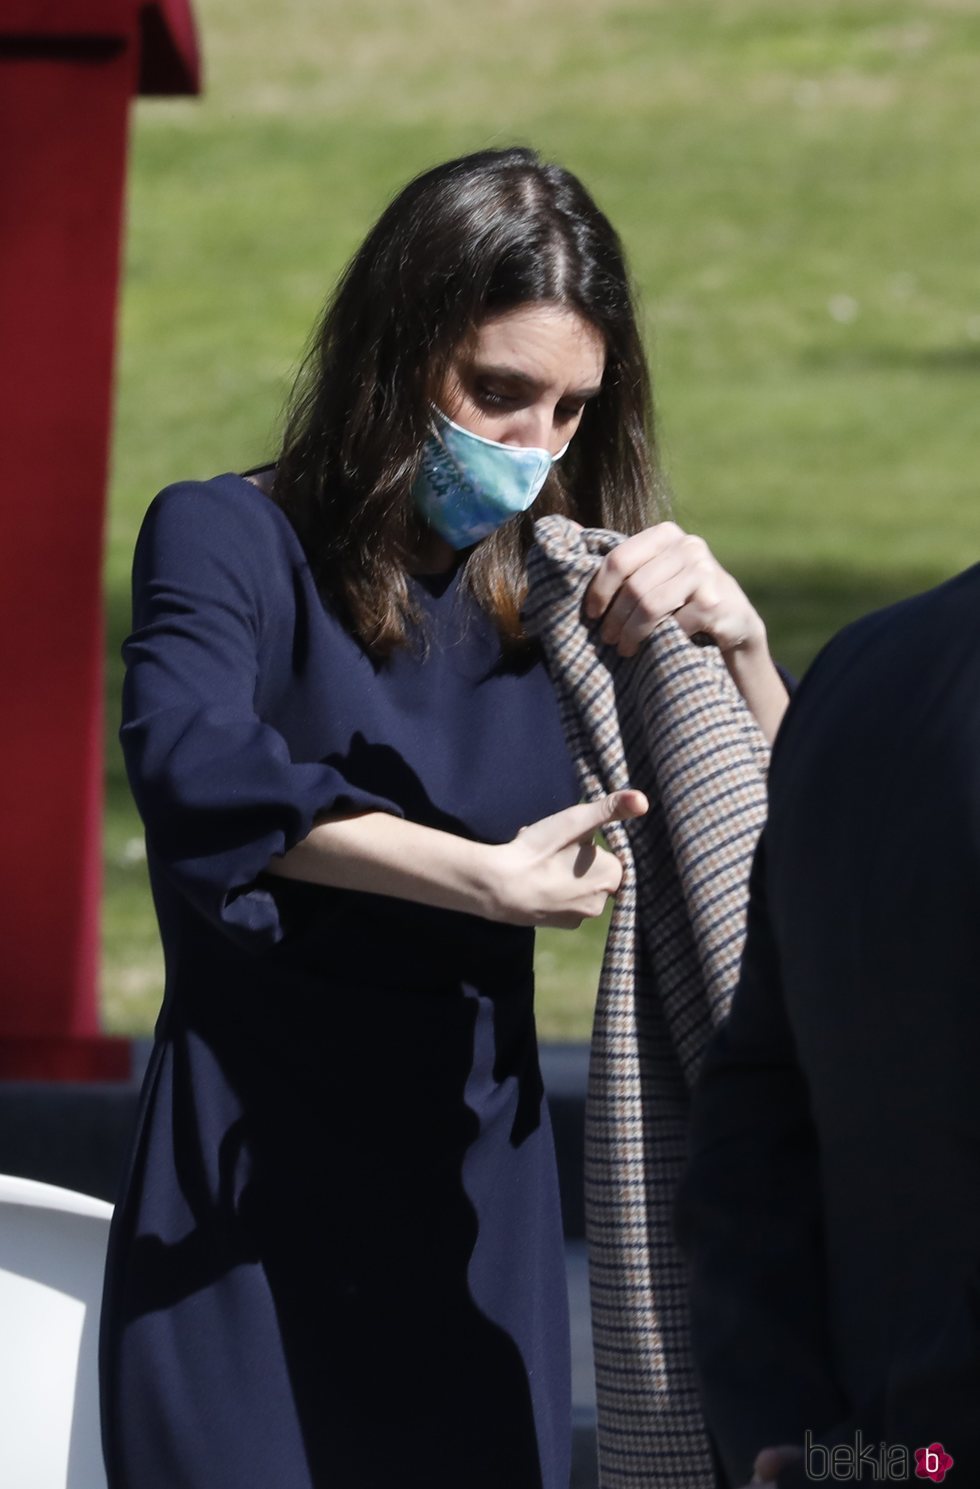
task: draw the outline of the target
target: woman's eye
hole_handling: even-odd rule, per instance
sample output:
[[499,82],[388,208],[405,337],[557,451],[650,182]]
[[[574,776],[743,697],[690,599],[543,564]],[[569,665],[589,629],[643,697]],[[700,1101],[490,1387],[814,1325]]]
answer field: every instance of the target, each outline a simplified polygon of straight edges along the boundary
[[497,409],[509,406],[517,402],[516,398],[497,392],[491,389],[482,388],[477,390],[477,397],[486,407]]
[[566,423],[570,422],[579,416],[584,406],[580,404],[572,408],[565,407],[565,408],[559,406],[556,410],[556,418],[559,423]]

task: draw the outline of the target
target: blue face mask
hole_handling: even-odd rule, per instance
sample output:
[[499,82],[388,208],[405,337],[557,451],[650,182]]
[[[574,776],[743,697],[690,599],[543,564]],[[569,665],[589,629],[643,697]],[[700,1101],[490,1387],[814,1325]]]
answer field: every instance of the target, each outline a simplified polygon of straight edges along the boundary
[[412,494],[422,516],[455,550],[466,548],[492,532],[509,518],[529,508],[537,497],[553,464],[569,448],[567,444],[553,457],[544,449],[509,445],[486,439],[459,426],[433,406],[434,427],[423,448],[421,469]]

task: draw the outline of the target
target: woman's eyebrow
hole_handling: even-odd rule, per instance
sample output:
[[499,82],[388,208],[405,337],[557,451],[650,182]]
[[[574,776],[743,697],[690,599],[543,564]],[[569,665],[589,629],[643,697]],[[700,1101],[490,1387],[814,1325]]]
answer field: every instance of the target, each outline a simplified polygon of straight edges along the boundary
[[[502,364],[471,363],[473,373],[482,376],[495,377],[508,381],[515,382],[535,392],[540,391],[544,385],[538,380],[517,368]],[[601,384],[587,389],[573,390],[563,395],[577,401],[584,402],[596,397],[601,392]]]

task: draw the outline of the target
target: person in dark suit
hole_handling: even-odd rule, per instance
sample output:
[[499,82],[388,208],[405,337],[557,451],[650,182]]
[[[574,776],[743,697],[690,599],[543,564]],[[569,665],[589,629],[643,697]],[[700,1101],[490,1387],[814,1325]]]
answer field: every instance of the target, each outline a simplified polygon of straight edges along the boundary
[[775,1482],[784,1489],[821,1480],[871,1481],[980,1483],[980,564],[931,591],[867,616],[834,637],[801,681],[776,739],[770,774],[770,812],[753,867],[744,960],[730,1016],[708,1046],[693,1102],[690,1160],[677,1200],[677,1235],[689,1261],[693,1344],[705,1411],[724,1485]]

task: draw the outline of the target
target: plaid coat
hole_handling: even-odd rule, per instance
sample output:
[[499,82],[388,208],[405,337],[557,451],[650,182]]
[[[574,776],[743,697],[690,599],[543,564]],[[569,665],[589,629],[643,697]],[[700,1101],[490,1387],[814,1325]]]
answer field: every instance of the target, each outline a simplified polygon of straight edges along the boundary
[[586,800],[629,786],[644,790],[651,804],[647,816],[608,827],[604,835],[624,866],[603,961],[594,1024],[586,1114],[586,1215],[597,1389],[600,1482],[604,1489],[710,1489],[715,1482],[689,1349],[685,1270],[673,1233],[673,1196],[685,1158],[690,1091],[707,1038],[727,1010],[741,960],[750,861],[765,818],[768,746],[716,649],[696,646],[673,620],[666,620],[630,660],[599,640],[597,623],[584,620],[581,599],[602,558],[623,536],[550,516],[538,520],[528,564],[529,592],[523,615],[527,631],[541,639],[558,697],[563,725]]

